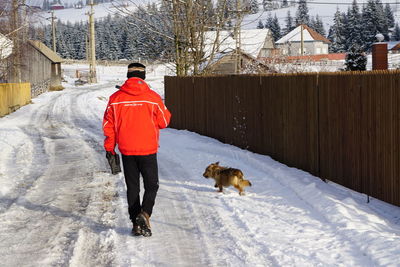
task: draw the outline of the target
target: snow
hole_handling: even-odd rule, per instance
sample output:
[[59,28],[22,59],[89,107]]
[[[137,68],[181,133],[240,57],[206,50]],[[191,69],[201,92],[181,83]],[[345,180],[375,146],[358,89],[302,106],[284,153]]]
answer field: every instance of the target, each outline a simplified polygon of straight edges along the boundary
[[[74,87],[72,74],[76,68],[88,68],[83,65],[63,65],[67,82],[63,91],[45,93],[33,99],[32,103],[0,119],[0,252],[1,266],[399,266],[400,244],[400,208],[372,198],[369,204],[365,195],[349,190],[331,182],[326,183],[304,171],[286,166],[265,155],[256,154],[186,130],[161,129],[159,159],[160,187],[151,221],[153,236],[149,238],[131,236],[126,200],[126,192],[123,175],[110,175],[103,149],[102,117],[108,98],[125,79],[126,66],[98,66],[99,84]],[[246,194],[241,197],[234,188],[228,188],[222,193],[216,192],[213,181],[202,177],[206,165],[217,161],[222,165],[241,169],[254,186],[246,188]],[[151,86],[164,97],[163,74],[172,74],[169,66],[148,66],[147,80]]]
[[[250,29],[246,30],[242,30],[240,34],[241,44],[241,50],[249,55],[253,56],[254,58],[258,57],[260,52],[267,40],[269,34],[270,36],[271,34],[269,29]],[[236,42],[233,31],[218,31],[218,41],[220,42],[219,49],[214,49],[221,52],[225,53],[230,52],[236,49]],[[205,34],[205,46],[204,50],[206,54],[212,54],[214,44],[217,39],[217,31],[206,31]]]
[[[123,14],[131,12],[135,9],[140,5],[146,5],[157,0],[127,0],[126,2],[119,0],[114,2],[97,4],[93,6],[94,12],[94,16],[95,20],[107,17],[109,15]],[[88,13],[90,13],[91,7],[84,5],[81,9],[71,8],[67,8],[58,10],[54,10],[55,17],[59,20],[65,23],[68,22],[73,23],[80,22],[84,22],[88,21]],[[49,19],[51,16],[48,11],[43,11],[36,14],[37,19],[39,19],[41,23],[46,24],[50,23]],[[75,0],[72,0],[67,3],[71,4],[75,4]],[[121,3],[127,4],[127,6],[123,5],[121,7]]]
[[[342,12],[347,12],[347,10],[352,4],[353,0],[317,0],[315,1],[307,1],[307,5],[309,12],[310,18],[318,15],[323,21],[326,32],[328,33],[329,28],[331,27],[333,23],[334,13],[338,10]],[[298,6],[297,4],[292,6],[284,8],[280,8],[275,10],[265,12],[260,4],[260,10],[257,14],[248,15],[244,17],[242,24],[242,29],[255,29],[260,19],[264,24],[266,21],[269,13],[271,13],[273,18],[275,14],[279,21],[280,25],[283,30],[286,24],[285,20],[287,17],[287,12],[290,11],[291,17],[295,17]],[[386,0],[380,2],[387,3],[391,4],[394,16],[397,20],[400,14],[400,7],[397,0]],[[367,3],[367,0],[358,0],[357,2],[361,10],[362,5]],[[262,0],[258,1],[261,4]]]

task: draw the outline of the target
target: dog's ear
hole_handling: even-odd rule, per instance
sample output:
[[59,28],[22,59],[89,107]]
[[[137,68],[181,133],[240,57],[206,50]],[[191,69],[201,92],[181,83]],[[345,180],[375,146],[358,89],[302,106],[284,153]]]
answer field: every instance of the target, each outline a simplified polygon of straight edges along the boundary
[[219,165],[219,161],[215,163],[215,165]]

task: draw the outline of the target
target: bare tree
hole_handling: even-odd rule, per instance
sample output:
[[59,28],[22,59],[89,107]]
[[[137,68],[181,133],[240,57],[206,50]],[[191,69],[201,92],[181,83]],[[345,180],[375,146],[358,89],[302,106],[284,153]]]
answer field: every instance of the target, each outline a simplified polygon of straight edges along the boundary
[[[218,50],[219,39],[219,32],[225,27],[227,22],[230,17],[226,16],[227,10],[227,0],[219,0],[218,5],[214,5],[212,0],[161,0],[157,10],[141,8],[141,12],[135,12],[131,7],[136,5],[136,1],[132,0],[124,0],[125,3],[129,1],[129,5],[116,1],[114,5],[118,12],[133,18],[129,23],[135,24],[138,27],[145,25],[147,30],[158,36],[162,36],[171,43],[172,47],[169,55],[171,60],[175,63],[176,75],[183,76],[190,74],[197,75],[201,73],[202,67],[209,65]],[[153,16],[158,18],[152,22],[144,19],[143,12],[148,16]],[[216,31],[213,35],[213,40],[206,40],[207,31]],[[208,51],[205,51],[205,47],[208,47]]]
[[[9,38],[12,42],[4,41],[5,49],[9,50],[12,45],[13,52],[9,59],[9,66],[10,68],[8,80],[15,82],[21,82],[21,70],[23,54],[23,47],[27,40],[27,30],[29,24],[27,20],[28,16],[27,17],[28,8],[25,3],[25,0],[3,0],[0,6],[0,21],[2,32],[7,41]],[[3,61],[3,65],[5,64]]]

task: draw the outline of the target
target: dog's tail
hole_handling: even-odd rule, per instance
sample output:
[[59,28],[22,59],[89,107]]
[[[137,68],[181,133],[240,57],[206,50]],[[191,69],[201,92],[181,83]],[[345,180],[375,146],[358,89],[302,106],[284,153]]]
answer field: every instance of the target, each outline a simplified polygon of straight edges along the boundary
[[251,182],[248,180],[242,180],[239,182],[241,187],[252,186]]

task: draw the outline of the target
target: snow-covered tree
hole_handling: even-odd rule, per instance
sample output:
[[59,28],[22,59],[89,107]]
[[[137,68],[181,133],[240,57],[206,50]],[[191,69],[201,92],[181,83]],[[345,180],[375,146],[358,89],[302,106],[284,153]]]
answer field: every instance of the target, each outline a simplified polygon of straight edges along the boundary
[[273,37],[275,41],[279,40],[280,39],[282,35],[281,34],[281,30],[279,22],[277,17],[275,13],[274,17],[271,22],[269,29],[271,30],[272,34]]
[[288,33],[294,29],[295,27],[295,25],[293,23],[293,18],[291,16],[290,10],[288,10],[287,13],[287,17],[285,19],[285,27],[283,31],[283,35],[284,35]]
[[385,17],[387,18],[388,22],[388,26],[391,28],[395,26],[395,21],[392,9],[389,3],[386,3],[385,8]]
[[329,48],[330,52],[338,53],[347,51],[346,50],[346,37],[345,35],[344,14],[339,11],[339,9],[338,8],[334,15],[333,24],[329,30],[328,38],[332,43]]
[[306,0],[299,0],[299,4],[298,8],[296,12],[295,21],[297,26],[298,25],[303,24],[308,25],[310,21],[307,4]]
[[355,47],[364,48],[363,31],[362,19],[358,4],[357,4],[356,0],[354,0],[351,7],[348,10],[346,18],[345,27],[346,35],[345,33],[346,39],[346,47],[347,51],[350,47],[356,46]]
[[392,39],[396,41],[400,41],[400,27],[398,23],[397,24],[396,22],[395,27],[393,31]]
[[255,14],[259,12],[259,5],[258,0],[249,0],[249,4],[250,12],[251,14]]
[[366,70],[367,58],[364,52],[355,48],[351,48],[350,52],[346,54],[345,66],[347,71],[362,71]]
[[324,36],[326,36],[326,31],[325,31],[323,23],[319,15],[316,15],[316,18],[312,17],[309,24],[310,27],[320,34]]

